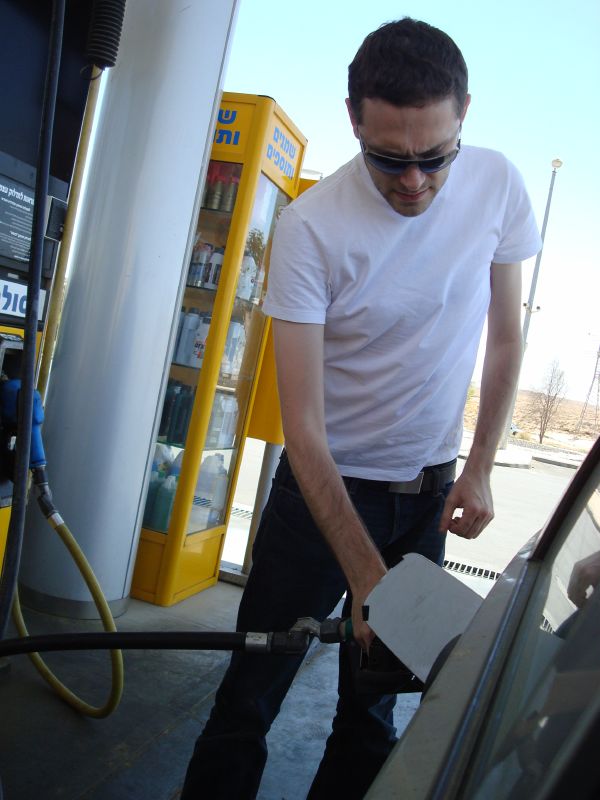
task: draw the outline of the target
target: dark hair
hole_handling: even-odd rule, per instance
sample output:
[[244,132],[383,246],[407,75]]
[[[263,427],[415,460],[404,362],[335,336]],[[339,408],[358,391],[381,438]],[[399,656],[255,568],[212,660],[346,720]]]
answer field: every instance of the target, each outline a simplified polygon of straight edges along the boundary
[[458,116],[462,113],[468,89],[468,76],[467,67],[461,52],[452,39],[442,31],[426,23],[406,17],[383,25],[368,35],[359,49],[348,70],[348,87],[350,103],[357,121],[361,121],[362,102],[363,98],[375,98],[387,101],[397,106],[420,106],[429,102],[454,97]]

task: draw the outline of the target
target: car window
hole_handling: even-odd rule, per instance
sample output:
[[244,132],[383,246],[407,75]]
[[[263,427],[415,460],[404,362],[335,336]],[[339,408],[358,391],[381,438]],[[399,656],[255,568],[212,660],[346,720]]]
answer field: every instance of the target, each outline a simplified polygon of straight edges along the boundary
[[499,681],[495,697],[469,771],[469,776],[459,796],[481,800],[496,800],[540,797],[553,781],[586,732],[593,719],[600,711],[600,493],[597,485],[583,506],[565,526],[539,567],[539,573],[504,670]]

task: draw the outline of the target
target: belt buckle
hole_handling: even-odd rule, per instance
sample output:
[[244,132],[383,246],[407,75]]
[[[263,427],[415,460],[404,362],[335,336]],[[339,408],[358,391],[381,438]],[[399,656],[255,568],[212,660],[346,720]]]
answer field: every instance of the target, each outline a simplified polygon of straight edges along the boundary
[[390,482],[388,491],[393,493],[412,494],[419,494],[420,492],[424,477],[424,471],[422,471],[411,481]]

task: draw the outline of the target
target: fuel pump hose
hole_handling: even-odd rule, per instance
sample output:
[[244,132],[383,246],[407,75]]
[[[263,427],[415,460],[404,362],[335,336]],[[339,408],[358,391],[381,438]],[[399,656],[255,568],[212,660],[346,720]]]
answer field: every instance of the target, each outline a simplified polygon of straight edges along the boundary
[[[105,597],[89,563],[71,533],[54,506],[46,477],[46,472],[43,466],[32,468],[34,483],[38,493],[38,503],[49,523],[62,540],[78,568],[89,590],[100,616],[105,632],[116,632],[115,622]],[[91,705],[77,696],[56,677],[41,657],[38,652],[28,651],[29,658],[42,677],[63,700],[79,712],[93,718],[104,718],[114,711],[121,699],[124,682],[123,654],[118,649],[111,649],[112,684],[109,697],[105,704],[98,706]],[[18,595],[16,591],[13,605],[12,614],[14,623],[20,636],[30,638],[21,609]]]
[[189,631],[117,631],[105,632],[50,634],[7,639],[0,642],[0,656],[27,654],[38,652],[86,650],[103,650],[113,648],[141,650],[151,649],[164,650],[207,650],[244,651],[259,654],[275,654],[298,655],[305,653],[310,643],[310,635],[295,631],[267,632]]

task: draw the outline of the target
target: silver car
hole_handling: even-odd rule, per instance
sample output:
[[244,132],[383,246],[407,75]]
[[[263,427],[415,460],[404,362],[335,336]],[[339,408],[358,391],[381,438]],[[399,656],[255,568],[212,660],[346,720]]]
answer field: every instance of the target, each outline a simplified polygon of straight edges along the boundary
[[480,607],[466,631],[442,653],[433,668],[420,707],[367,794],[368,800],[522,800],[583,800],[600,797],[600,591],[594,588],[600,581],[600,439],[576,473],[548,524],[517,554]]

